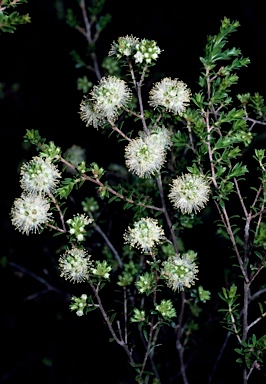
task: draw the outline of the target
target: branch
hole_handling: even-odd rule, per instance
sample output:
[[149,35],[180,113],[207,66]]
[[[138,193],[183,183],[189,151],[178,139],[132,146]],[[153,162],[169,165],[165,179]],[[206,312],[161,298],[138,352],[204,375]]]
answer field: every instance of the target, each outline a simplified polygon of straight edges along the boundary
[[172,223],[168,214],[165,201],[163,188],[162,183],[161,176],[160,173],[157,179],[157,183],[160,195],[162,206],[162,210],[164,215],[167,222],[168,227],[170,231],[173,243],[174,249],[175,249],[175,253],[178,254],[179,252],[177,243],[177,239],[174,231]]
[[117,336],[113,328],[109,318],[106,313],[102,304],[98,291],[95,287],[90,278],[88,279],[89,283],[92,290],[95,296],[99,306],[99,308],[101,312],[105,322],[109,330],[117,344],[121,346],[125,351],[129,359],[131,365],[135,366],[135,363],[131,353],[127,345],[122,338],[120,340]]

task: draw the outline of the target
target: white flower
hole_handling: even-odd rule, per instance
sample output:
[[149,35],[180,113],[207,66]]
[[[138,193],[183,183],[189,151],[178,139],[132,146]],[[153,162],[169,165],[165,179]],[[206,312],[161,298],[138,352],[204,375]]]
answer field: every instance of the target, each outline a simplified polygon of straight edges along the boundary
[[86,253],[88,252],[84,249],[75,247],[65,252],[60,258],[59,261],[59,265],[61,272],[60,276],[68,280],[75,282],[82,282],[88,279],[90,270],[92,263],[90,259],[91,256]]
[[127,231],[124,235],[124,239],[126,244],[130,244],[131,248],[132,247],[140,248],[143,252],[148,252],[152,250],[152,248],[161,242],[165,239],[164,232],[161,226],[158,225],[158,221],[154,219],[150,218],[142,218],[142,219],[134,223],[133,228],[129,227]]
[[148,136],[143,134],[138,138],[133,140],[129,143],[125,149],[125,161],[126,165],[130,171],[140,177],[150,177],[154,175],[159,172],[166,159],[166,150],[170,148],[171,144],[171,140],[170,133],[167,129],[162,129]]
[[142,53],[138,51],[134,56],[136,64],[137,63],[142,63],[143,61],[143,59],[144,57]]
[[68,219],[66,222],[69,226],[70,227],[69,232],[72,236],[73,234],[79,242],[85,240],[84,234],[86,234],[85,226],[86,226],[92,223],[93,221],[94,220],[90,218],[84,214],[76,214],[72,219]]
[[195,213],[201,209],[205,206],[209,198],[210,188],[204,176],[202,175],[189,174],[185,174],[178,177],[174,180],[169,194],[169,198],[173,204],[175,208],[180,209],[183,214],[195,212]]
[[109,77],[102,78],[98,86],[94,86],[91,92],[91,96],[92,98],[94,111],[100,114],[104,118],[114,121],[118,116],[120,109],[126,107],[130,100],[132,95],[130,90],[127,86],[126,82],[113,76],[107,76]]
[[80,114],[81,120],[85,122],[87,126],[91,125],[95,128],[98,129],[99,126],[104,123],[104,119],[103,118],[99,113],[94,110],[94,106],[92,102],[85,96],[81,102],[80,107]]
[[151,64],[152,60],[156,60],[161,52],[160,48],[159,48],[154,40],[152,40],[142,39],[139,43],[138,41],[135,47],[136,51],[134,58],[136,63],[142,63],[144,60],[147,64]]
[[110,265],[109,266],[106,260],[105,260],[101,262],[97,260],[95,264],[95,267],[91,269],[91,271],[94,275],[102,278],[109,279],[110,273],[109,273],[112,269]]
[[50,207],[50,205],[45,197],[41,195],[27,194],[23,194],[20,198],[16,199],[11,210],[11,222],[18,230],[24,234],[28,235],[32,232],[35,233],[40,231],[43,227],[46,224],[50,221],[51,217],[51,213],[48,212]]
[[149,273],[150,272],[146,272],[142,275],[140,275],[138,280],[135,284],[137,288],[140,293],[146,293],[147,295],[152,292],[155,286],[155,276],[153,272]]
[[175,291],[177,290],[179,291],[184,290],[184,287],[190,288],[194,283],[195,278],[196,280],[196,275],[198,272],[198,268],[195,262],[196,254],[192,251],[188,251],[190,252],[185,253],[181,258],[180,255],[170,256],[167,260],[163,262],[163,268],[161,271],[162,277],[165,278],[168,287]]
[[118,59],[122,57],[123,56],[128,56],[132,55],[135,50],[136,45],[139,41],[139,39],[132,36],[133,35],[129,36],[128,35],[124,37],[119,37],[117,42],[113,42],[111,46],[111,48],[108,54],[108,56],[110,56],[115,55]]
[[164,319],[168,320],[172,318],[172,317],[176,317],[176,312],[171,301],[172,300],[164,300],[166,299],[162,300],[160,304],[155,306],[155,308],[160,314]]
[[149,103],[152,107],[156,108],[159,106],[164,106],[167,110],[180,115],[184,112],[186,108],[190,101],[191,93],[186,84],[181,81],[178,81],[178,79],[164,78],[162,81],[155,84],[150,92],[150,99]]
[[131,322],[144,322],[145,320],[145,312],[144,310],[140,310],[136,308],[134,308],[133,311],[133,315],[130,319]]
[[44,193],[48,193],[51,191],[55,190],[58,184],[61,174],[56,167],[49,158],[44,159],[40,157],[34,157],[31,161],[22,165],[21,170],[21,181],[20,179],[21,186],[25,191],[35,193],[33,194]]

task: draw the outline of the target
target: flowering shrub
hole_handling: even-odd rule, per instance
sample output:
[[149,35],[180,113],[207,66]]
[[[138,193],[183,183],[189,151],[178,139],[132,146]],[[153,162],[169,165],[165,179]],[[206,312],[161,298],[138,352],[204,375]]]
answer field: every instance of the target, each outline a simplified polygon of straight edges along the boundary
[[[249,63],[249,59],[243,58],[239,49],[224,48],[231,33],[237,30],[239,23],[225,18],[217,35],[208,37],[204,55],[201,59],[202,69],[199,80],[200,91],[192,95],[190,87],[181,80],[166,77],[145,90],[145,81],[162,52],[155,41],[131,36],[120,37],[112,43],[108,58],[116,59],[116,65],[104,65],[111,72],[102,78],[95,52],[90,55],[98,82],[81,100],[79,113],[85,129],[100,128],[109,134],[113,133],[124,150],[123,164],[111,164],[118,182],[108,176],[108,171],[94,162],[86,164],[84,152],[74,147],[63,155],[61,148],[41,137],[38,131],[28,129],[24,139],[36,146],[39,155],[21,166],[22,196],[15,201],[11,211],[11,223],[23,234],[30,235],[47,228],[62,236],[62,245],[58,262],[60,276],[71,282],[83,285],[82,296],[72,295],[69,308],[81,318],[94,309],[100,312],[112,338],[125,352],[130,364],[135,370],[135,381],[139,383],[163,383],[159,355],[160,345],[171,335],[175,335],[173,344],[179,359],[177,371],[184,383],[188,383],[186,354],[192,335],[197,329],[197,320],[206,303],[214,293],[202,287],[200,273],[200,260],[205,257],[196,250],[186,249],[182,241],[183,229],[197,226],[208,209],[216,209],[220,220],[217,232],[228,242],[229,256],[234,252],[233,268],[237,266],[242,288],[238,291],[234,280],[220,289],[219,296],[226,329],[235,337],[237,361],[243,369],[243,384],[247,383],[254,370],[260,370],[265,350],[265,336],[255,336],[255,327],[266,315],[263,304],[258,304],[260,313],[248,318],[251,301],[258,300],[265,291],[263,284],[257,283],[257,277],[265,270],[265,149],[255,150],[254,157],[257,162],[257,178],[252,190],[252,199],[244,181],[249,167],[244,163],[243,150],[252,143],[255,125],[266,125],[264,99],[259,95],[242,94],[233,99],[230,94],[231,88],[239,80],[235,72]],[[108,204],[123,204],[125,214],[122,218],[114,216],[124,234],[119,239],[110,237],[102,220]],[[78,189],[88,182],[96,188],[95,194],[84,199],[79,206],[80,211],[72,215],[65,207],[71,200],[73,189]],[[101,297],[106,287],[120,292],[119,307],[113,303],[103,304]],[[241,211],[241,221],[229,204],[233,193],[237,198],[238,207]],[[87,33],[88,44],[96,43],[98,32],[94,37]],[[95,235],[102,238],[101,253]],[[121,77],[113,74],[120,65]],[[69,25],[76,26],[71,15]],[[90,88],[84,79],[84,89]]]

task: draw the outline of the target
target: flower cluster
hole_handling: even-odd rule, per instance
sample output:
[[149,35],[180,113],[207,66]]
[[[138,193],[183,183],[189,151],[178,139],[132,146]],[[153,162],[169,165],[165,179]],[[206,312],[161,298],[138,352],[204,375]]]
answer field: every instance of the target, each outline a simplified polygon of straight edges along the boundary
[[29,162],[22,165],[20,173],[21,177],[20,181],[23,192],[21,197],[15,200],[11,212],[11,222],[19,231],[26,234],[39,232],[51,219],[52,214],[48,212],[50,208],[50,204],[47,197],[44,195],[48,195],[56,189],[61,175],[57,167],[51,162],[51,158],[48,157],[45,159],[36,156]]
[[34,233],[38,232],[42,229],[44,224],[46,224],[50,221],[51,217],[51,213],[48,212],[50,207],[50,205],[45,197],[41,195],[29,194],[22,194],[21,197],[16,199],[11,209],[11,221],[14,226],[23,234],[29,235],[30,232]]
[[91,271],[92,261],[90,260],[90,256],[85,249],[81,248],[74,247],[66,251],[59,259],[59,267],[61,271],[61,276],[68,280],[75,282],[82,282],[88,279],[89,275]]
[[176,312],[171,301],[172,300],[162,300],[160,304],[155,306],[155,308],[163,318],[163,319],[168,320],[176,316]]
[[169,194],[169,198],[173,204],[175,208],[180,209],[183,214],[195,212],[195,213],[201,209],[205,206],[209,198],[210,192],[210,188],[207,182],[205,177],[203,175],[189,174],[185,174],[178,177],[174,180]]
[[130,322],[141,322],[145,321],[145,312],[144,310],[140,310],[136,308],[134,308],[133,311],[133,315],[130,320],[132,321]]
[[129,227],[127,231],[124,235],[124,239],[126,244],[128,244],[132,247],[140,248],[144,252],[150,252],[155,245],[163,241],[165,237],[163,229],[158,225],[158,221],[154,219],[150,218],[143,218],[133,224],[133,228]]
[[166,159],[166,152],[171,146],[171,135],[169,130],[164,128],[160,129],[147,136],[143,133],[137,138],[133,140],[126,146],[125,151],[125,161],[126,165],[131,172],[142,178],[147,177],[147,178],[153,176],[159,172]]
[[161,272],[162,277],[166,280],[168,287],[175,291],[177,290],[179,291],[184,290],[184,287],[190,288],[194,283],[195,278],[196,280],[196,275],[198,272],[198,268],[195,262],[196,255],[193,251],[189,251],[181,256],[179,255],[170,256],[167,260],[163,262],[163,268]]
[[114,122],[117,118],[121,109],[126,107],[130,101],[132,97],[131,92],[126,83],[122,80],[113,76],[109,76],[101,79],[99,85],[93,87],[92,91],[90,93],[91,98],[90,99],[86,97],[82,100],[80,107],[80,115],[82,120],[86,122],[86,125],[92,125],[96,128],[101,125],[107,120],[108,121]]
[[169,111],[180,115],[184,112],[186,108],[189,103],[191,95],[191,91],[187,87],[187,85],[183,82],[177,79],[165,78],[159,82],[155,83],[155,84],[150,92],[150,97],[149,104],[156,109],[159,105],[165,108]]
[[149,64],[154,60],[156,60],[161,52],[160,48],[159,48],[154,40],[152,40],[142,39],[141,41],[136,44],[136,52],[134,56],[135,62],[137,63],[141,63],[146,62],[144,63]]
[[108,279],[110,275],[110,271],[112,270],[111,266],[108,265],[107,261],[104,260],[103,262],[97,261],[96,260],[95,267],[92,268],[91,271],[93,275],[103,278]]
[[117,59],[119,59],[124,56],[128,57],[129,56],[133,55],[135,52],[136,46],[139,41],[139,39],[132,36],[133,35],[129,36],[128,35],[124,37],[119,37],[117,41],[112,43],[111,48],[107,56],[111,56],[115,55]]
[[129,286],[133,282],[134,278],[131,273],[125,271],[124,270],[122,274],[118,276],[118,280],[119,280],[117,284],[120,286],[125,287]]
[[238,130],[238,131],[233,133],[230,137],[230,138],[232,141],[233,142],[243,142],[245,146],[245,147],[249,146],[253,138],[253,134],[251,132],[244,130]]
[[87,213],[88,212],[97,212],[99,210],[99,206],[97,201],[92,197],[87,197],[81,202],[83,209],[83,211]]
[[20,179],[22,189],[28,192],[36,194],[42,193],[46,194],[54,190],[57,186],[61,175],[57,168],[51,161],[49,158],[44,159],[40,157],[34,157],[31,161],[22,165],[21,170],[21,181]]
[[80,114],[81,120],[85,122],[87,127],[91,125],[95,128],[98,129],[99,126],[104,123],[104,118],[95,111],[94,108],[93,104],[89,98],[85,96],[81,102],[80,107]]
[[118,59],[122,58],[123,56],[127,57],[132,56],[136,63],[140,63],[150,64],[157,59],[161,51],[154,40],[141,39],[128,35],[124,37],[119,37],[117,42],[113,42],[110,50],[108,55],[110,56],[114,55]]
[[144,275],[141,275],[138,280],[135,284],[140,294],[141,293],[146,293],[147,295],[153,292],[155,285],[155,278],[154,273],[145,272]]
[[134,276],[138,273],[138,269],[134,263],[133,260],[130,260],[129,263],[124,263],[123,268],[124,266],[124,269],[120,275],[118,276],[118,280],[119,280],[117,284],[124,287],[128,286],[133,282],[134,278]]
[[68,219],[66,222],[69,226],[70,227],[69,232],[71,235],[75,236],[76,240],[80,242],[80,241],[84,241],[85,237],[84,234],[86,233],[85,228],[85,226],[92,223],[93,221],[94,220],[88,217],[84,214],[77,214],[77,215],[72,218],[73,219]]
[[84,314],[84,309],[86,308],[87,304],[87,295],[85,294],[83,294],[79,297],[73,296],[71,297],[71,301],[70,310],[72,311],[76,311],[76,315],[79,316],[83,316]]

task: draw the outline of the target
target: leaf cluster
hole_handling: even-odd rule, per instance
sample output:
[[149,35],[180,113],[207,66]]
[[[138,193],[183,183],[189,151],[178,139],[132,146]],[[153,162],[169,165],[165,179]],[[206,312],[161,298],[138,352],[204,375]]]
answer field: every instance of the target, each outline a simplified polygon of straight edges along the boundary
[[20,4],[25,3],[28,1],[26,0],[19,0],[15,1],[9,0],[2,0],[0,6],[0,31],[10,33],[14,33],[18,25],[27,24],[25,23],[30,23],[31,19],[28,13],[23,15],[16,11],[10,11],[10,9],[15,7]]

